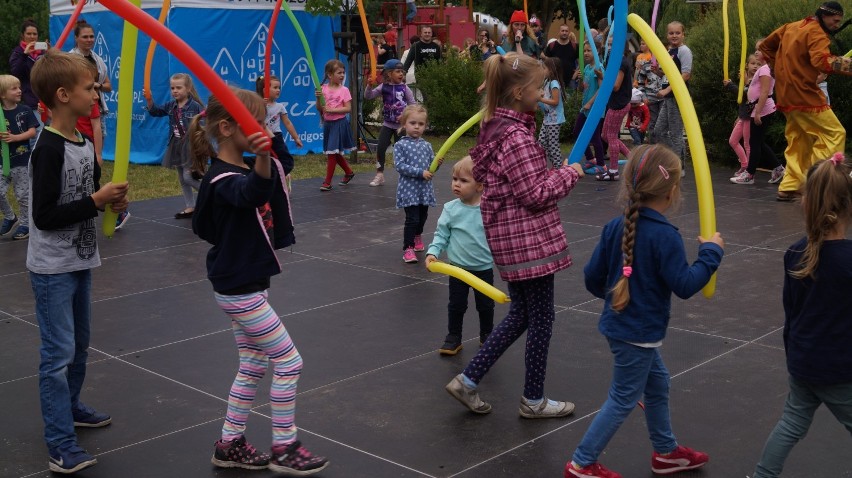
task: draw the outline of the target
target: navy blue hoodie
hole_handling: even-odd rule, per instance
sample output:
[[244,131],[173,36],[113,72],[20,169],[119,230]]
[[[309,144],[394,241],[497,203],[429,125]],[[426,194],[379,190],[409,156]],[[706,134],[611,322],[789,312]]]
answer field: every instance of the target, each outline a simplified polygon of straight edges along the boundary
[[215,291],[224,294],[241,294],[260,291],[268,287],[270,277],[281,272],[281,267],[274,250],[295,244],[292,221],[282,165],[272,157],[273,172],[270,180],[261,177],[253,171],[253,161],[247,160],[248,169],[228,163],[217,158],[212,158],[210,168],[202,180],[193,217],[193,232],[214,246],[208,251],[206,264],[209,278]]

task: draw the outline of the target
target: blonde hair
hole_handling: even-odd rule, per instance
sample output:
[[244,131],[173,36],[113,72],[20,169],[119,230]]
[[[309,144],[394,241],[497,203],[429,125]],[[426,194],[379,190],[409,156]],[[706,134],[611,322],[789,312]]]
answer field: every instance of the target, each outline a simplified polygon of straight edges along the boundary
[[[215,149],[210,140],[215,140],[218,144],[222,139],[219,132],[219,125],[223,120],[236,124],[235,120],[225,107],[215,96],[211,95],[206,110],[193,118],[189,126],[190,154],[192,161],[192,170],[203,174],[206,170],[208,159],[216,155]],[[266,105],[264,99],[254,92],[242,89],[232,88],[233,93],[247,108],[254,117],[265,117],[266,111]]]
[[51,47],[34,65],[30,74],[31,86],[35,94],[47,107],[52,109],[56,107],[56,93],[61,88],[71,90],[83,81],[91,81],[90,62],[81,55],[64,52]]
[[2,97],[11,89],[17,85],[17,87],[21,85],[20,81],[16,76],[10,75],[5,74],[0,76],[0,97]]
[[400,132],[404,131],[404,127],[407,120],[412,114],[422,114],[426,116],[428,121],[428,113],[426,109],[423,105],[419,104],[412,104],[405,107],[405,108],[400,116],[399,120],[401,127],[397,130]]
[[461,174],[465,174],[473,176],[472,169],[473,171],[474,164],[471,156],[467,155],[458,161],[453,165],[452,172],[453,175]]
[[204,105],[199,96],[195,87],[192,79],[190,75],[185,73],[177,73],[170,76],[170,81],[179,80],[183,80],[184,84],[188,91],[190,97],[198,103],[203,106]]
[[[660,145],[643,145],[631,151],[622,176],[623,185],[621,196],[628,201],[624,211],[622,246],[623,267],[632,267],[634,256],[634,246],[640,207],[650,201],[672,195],[672,203],[678,202],[680,197],[680,183],[681,165],[680,158],[668,148]],[[630,299],[628,281],[628,274],[620,277],[611,291],[611,308],[619,313],[628,305]]]
[[531,84],[542,84],[546,74],[546,69],[536,60],[526,55],[519,54],[515,52],[510,52],[505,55],[492,55],[483,64],[486,87],[486,92],[483,102],[483,122],[492,118],[497,107],[509,108],[515,101],[515,88],[525,88]]
[[818,162],[809,169],[803,195],[803,206],[807,238],[807,244],[797,269],[788,271],[791,276],[798,279],[814,278],[819,264],[819,253],[827,235],[836,230],[838,225],[849,226],[852,222],[852,162],[841,153],[836,153],[831,159]]

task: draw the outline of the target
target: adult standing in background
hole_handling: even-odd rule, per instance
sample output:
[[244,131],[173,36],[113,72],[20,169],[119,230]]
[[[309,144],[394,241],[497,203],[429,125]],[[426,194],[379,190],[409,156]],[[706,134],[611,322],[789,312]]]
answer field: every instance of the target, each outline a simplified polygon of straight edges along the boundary
[[576,37],[568,25],[564,24],[560,26],[559,35],[556,40],[551,42],[544,48],[543,53],[545,56],[559,58],[563,69],[563,78],[567,80],[571,78],[571,87],[576,89],[577,83],[573,79],[577,65],[578,55],[578,45]]
[[785,153],[787,168],[777,194],[778,201],[791,201],[798,197],[808,169],[818,160],[829,158],[836,152],[844,152],[846,132],[829,105],[826,97],[816,83],[820,73],[852,75],[852,60],[830,52],[830,36],[837,33],[848,24],[841,26],[843,19],[843,8],[838,2],[828,1],[820,5],[814,15],[801,20],[783,25],[768,36],[760,45],[759,49],[766,57],[775,77],[776,106],[786,115],[785,136],[788,144]]
[[[429,61],[440,61],[442,58],[442,49],[441,44],[434,40],[432,27],[428,25],[422,25],[420,28],[420,34],[416,42],[412,36],[411,46],[407,51],[403,58],[403,70],[406,71],[406,82],[412,90],[415,95],[415,99],[419,102],[423,102],[423,96],[421,91],[416,86],[416,80],[414,77],[414,72]],[[411,71],[413,81],[408,83],[408,75]]]
[[419,41],[412,43],[409,53],[403,64],[403,69],[408,71],[412,63],[416,68],[424,65],[429,61],[440,61],[442,58],[442,49],[440,44],[434,39],[432,27],[428,25],[422,25],[420,28]]
[[11,53],[9,60],[10,70],[11,74],[18,78],[21,83],[22,97],[22,102],[37,112],[38,104],[38,99],[32,89],[30,82],[30,73],[36,61],[45,52],[35,48],[39,36],[38,27],[33,20],[27,19],[22,22],[20,30],[20,44],[14,47]]
[[74,28],[75,46],[70,52],[81,55],[98,68],[98,80],[95,84],[95,89],[99,95],[98,104],[102,116],[105,116],[109,111],[102,93],[113,91],[108,73],[108,69],[103,59],[96,53],[93,50],[95,43],[95,34],[94,27],[83,20],[79,20]]
[[532,31],[533,32],[533,36],[536,41],[538,45],[540,50],[543,50],[548,40],[543,29],[541,20],[534,14],[529,18],[529,24]]
[[531,30],[529,29],[527,16],[521,9],[513,12],[510,21],[510,31],[507,37],[504,41],[502,47],[507,52],[515,52],[527,55],[537,59],[540,57],[541,50]]

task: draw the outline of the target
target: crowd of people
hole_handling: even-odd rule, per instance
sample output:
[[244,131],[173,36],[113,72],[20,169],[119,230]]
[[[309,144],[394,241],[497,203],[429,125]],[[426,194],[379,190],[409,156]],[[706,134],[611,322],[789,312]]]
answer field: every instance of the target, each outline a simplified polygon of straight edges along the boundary
[[[607,224],[583,274],[587,291],[604,302],[599,327],[613,354],[613,375],[609,394],[565,467],[565,478],[620,478],[597,460],[635,405],[642,402],[653,449],[651,471],[666,475],[705,466],[710,457],[677,442],[669,416],[669,375],[659,352],[669,324],[672,294],[685,299],[700,291],[721,264],[725,243],[719,233],[699,238],[698,257],[688,264],[682,236],[664,215],[680,199],[683,170],[683,122],[670,85],[643,43],[635,59],[626,48],[623,58],[608,57],[607,31],[595,31],[582,47],[586,67],[576,70],[580,46],[568,28],[560,28],[559,38],[545,43],[539,22],[518,10],[511,16],[509,33],[499,46],[485,30],[464,51],[483,62],[483,115],[477,145],[453,166],[451,187],[456,199],[444,205],[432,243],[422,241],[430,208],[435,206],[432,145],[423,138],[429,115],[404,80],[408,69],[442,58],[430,26],[423,26],[403,61],[387,57],[381,84],[368,85],[364,95],[384,100],[376,173],[369,186],[383,186],[387,151],[392,139],[394,166],[399,175],[395,206],[404,210],[402,260],[415,264],[424,250],[427,267],[446,253],[449,262],[492,284],[494,268],[508,285],[511,302],[506,318],[494,325],[494,301],[475,290],[481,346],[468,365],[445,386],[448,393],[475,414],[489,414],[493,407],[480,397],[480,386],[492,366],[525,332],[525,377],[518,413],[526,419],[559,418],[574,414],[575,404],[545,397],[544,386],[554,315],[554,277],[573,264],[558,207],[589,169],[598,181],[620,181],[625,211]],[[280,79],[259,78],[255,91],[234,89],[235,94],[269,135],[259,132],[247,136],[217,97],[200,100],[188,75],[176,74],[170,80],[171,101],[158,106],[145,91],[148,115],[169,117],[169,143],[162,165],[176,170],[186,206],[174,218],[191,218],[194,233],[212,245],[205,260],[216,303],[231,320],[240,364],[229,394],[227,414],[210,462],[219,468],[269,469],[298,477],[316,473],[329,466],[327,458],[310,453],[299,441],[295,424],[295,395],[303,361],[281,320],[267,300],[271,277],[282,271],[274,250],[295,244],[288,177],[294,165],[280,128],[299,138],[279,103]],[[102,93],[112,89],[102,61],[92,50],[94,29],[83,21],[75,29],[76,48],[70,53],[39,47],[37,26],[24,21],[20,43],[11,54],[13,75],[0,76],[0,97],[9,130],[0,139],[10,145],[11,161],[0,182],[1,234],[29,240],[27,258],[42,341],[39,390],[51,471],[74,474],[98,461],[78,444],[75,427],[107,427],[113,418],[81,402],[90,331],[91,269],[100,265],[94,218],[107,207],[119,215],[119,227],[127,220],[128,182],[100,184]],[[806,235],[785,253],[784,334],[791,388],[783,415],[768,439],[754,477],[777,477],[792,447],[806,434],[816,408],[824,402],[839,421],[852,431],[852,361],[848,312],[852,307],[852,241],[845,239],[852,220],[852,162],[844,156],[845,131],[832,112],[818,81],[826,74],[850,74],[850,60],[831,53],[829,37],[844,27],[842,6],[831,0],[820,5],[813,16],[782,26],[759,42],[749,60],[747,101],[740,110],[730,139],[740,163],[732,183],[753,184],[757,167],[776,158],[764,139],[778,109],[787,117],[785,165],[776,164],[769,182],[780,182],[778,200],[802,199]],[[322,117],[327,170],[320,190],[330,191],[336,167],[344,170],[339,185],[347,186],[355,176],[344,155],[355,147],[347,115],[352,97],[344,84],[345,64],[330,59],[317,100]],[[596,123],[586,162],[563,165],[558,130],[565,121],[564,90],[575,87],[584,93],[576,124]],[[269,454],[258,450],[246,440],[246,422],[261,379],[272,362],[270,398],[273,443]],[[449,282],[448,333],[438,353],[448,356],[458,354],[470,285],[454,278]],[[668,52],[685,82],[692,78],[692,57],[683,23],[667,24]],[[603,117],[588,118],[601,87],[602,67],[592,62],[594,48],[620,65]],[[17,216],[5,199],[8,185],[13,182],[20,210]],[[622,142],[619,133],[626,120],[633,148]],[[545,117],[537,139],[535,133],[537,108]]]

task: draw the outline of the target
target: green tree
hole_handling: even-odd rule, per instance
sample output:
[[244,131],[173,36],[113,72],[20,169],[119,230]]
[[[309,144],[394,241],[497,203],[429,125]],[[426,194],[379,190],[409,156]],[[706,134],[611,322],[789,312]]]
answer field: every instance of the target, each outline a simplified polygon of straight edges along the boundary
[[40,38],[48,38],[49,0],[0,0],[0,38],[0,55],[3,59],[0,63],[0,73],[9,73],[8,58],[13,48],[20,43],[20,24],[25,19],[33,19],[39,27]]

